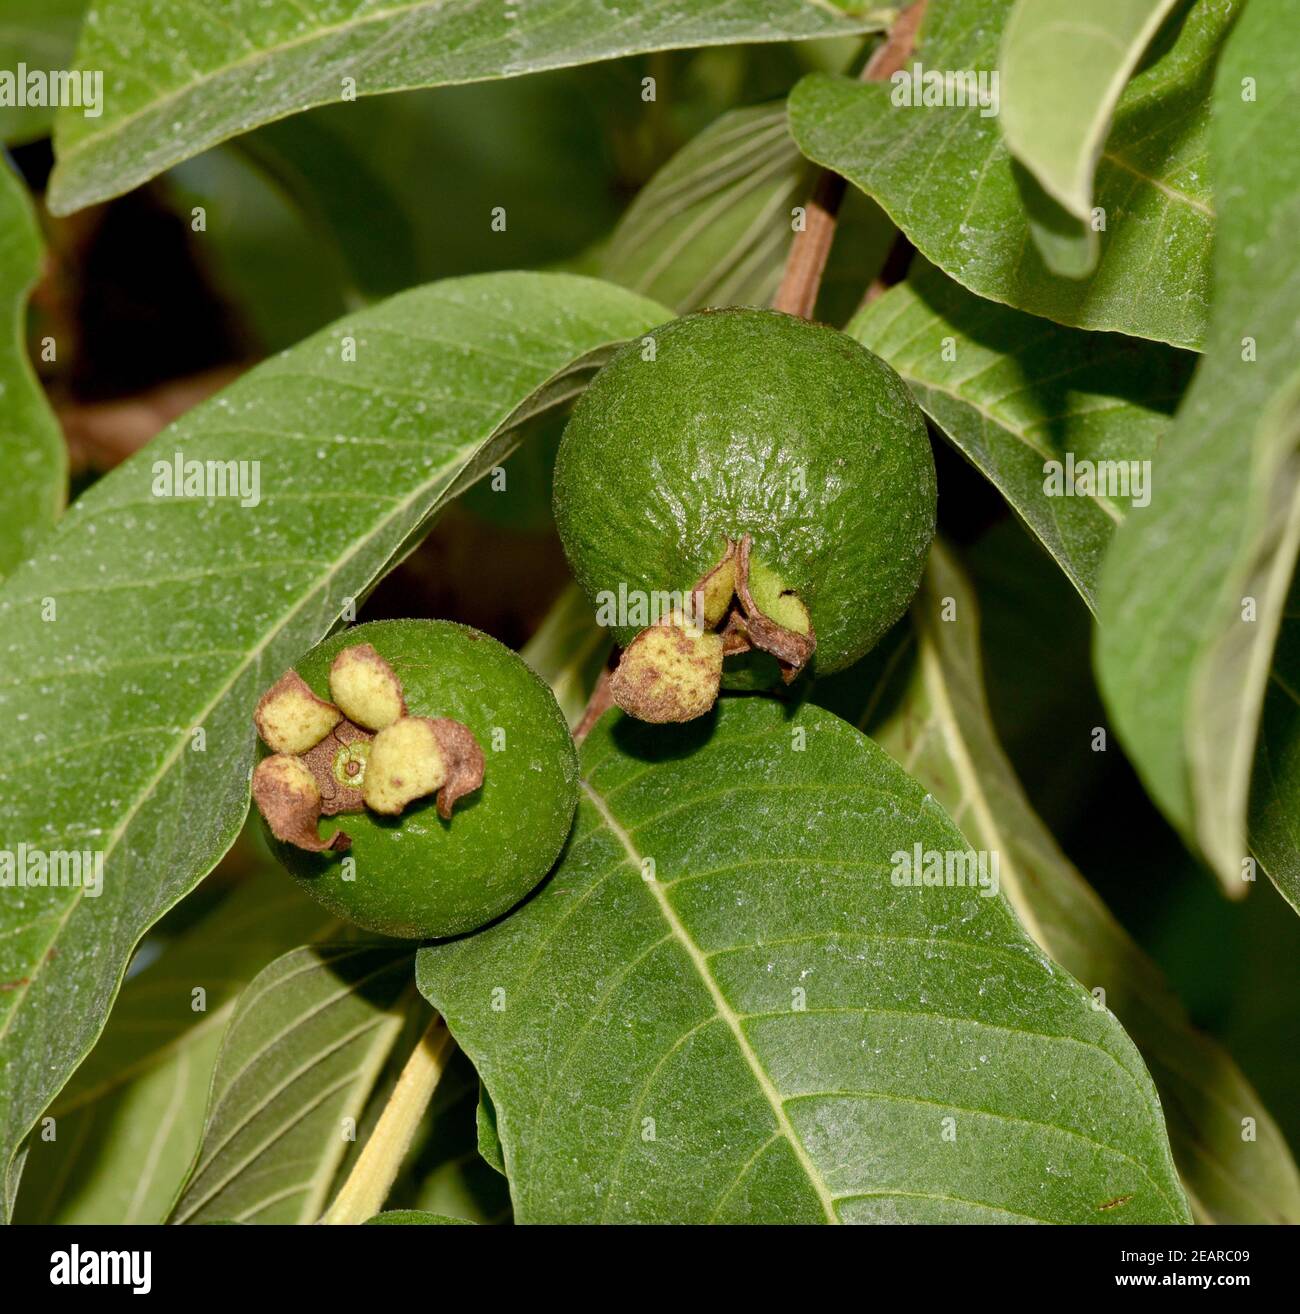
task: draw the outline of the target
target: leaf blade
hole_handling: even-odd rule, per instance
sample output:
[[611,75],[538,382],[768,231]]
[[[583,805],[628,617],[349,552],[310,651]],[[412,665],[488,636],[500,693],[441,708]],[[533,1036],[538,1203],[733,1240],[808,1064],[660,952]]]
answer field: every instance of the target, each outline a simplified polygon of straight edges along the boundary
[[[923,261],[907,278],[859,314],[846,330],[891,364],[906,379],[922,409],[969,461],[994,484],[1059,565],[1090,608],[1095,609],[1099,569],[1116,527],[1151,497],[1151,487],[1137,488],[1142,470],[1148,469],[1192,371],[1193,357],[1167,347],[1117,335],[1082,332],[976,298]],[[1126,492],[1065,495],[1047,490],[1053,475],[1064,485],[1064,474],[1106,462],[1122,463]]]
[[349,1142],[340,1123],[350,1119],[355,1124],[403,1026],[412,951],[406,944],[342,943],[313,945],[288,952],[260,971],[242,994],[222,1041],[205,1117],[204,1132],[193,1167],[168,1219],[172,1223],[232,1222],[303,1223],[316,1221]]
[[[1244,13],[1227,43],[1215,92],[1212,157],[1223,205],[1215,251],[1216,301],[1205,358],[1153,472],[1161,494],[1148,513],[1118,533],[1103,572],[1096,662],[1103,695],[1148,790],[1190,846],[1204,854],[1230,898],[1243,895],[1249,781],[1270,662],[1300,541],[1300,374],[1300,328],[1293,309],[1300,287],[1290,247],[1300,212],[1300,171],[1291,152],[1263,150],[1259,135],[1278,130],[1300,85],[1296,71],[1277,51],[1271,24],[1297,20],[1300,10],[1291,0],[1264,0]],[[1257,102],[1243,98],[1248,78],[1267,88]]]
[[700,0],[668,12],[651,0],[633,0],[619,9],[617,22],[597,0],[507,8],[477,0],[452,8],[438,0],[397,0],[367,15],[358,4],[339,22],[337,7],[320,0],[285,0],[242,8],[240,23],[189,24],[197,67],[160,51],[147,19],[149,0],[97,0],[89,12],[78,54],[79,66],[104,70],[106,85],[115,87],[114,100],[100,119],[87,119],[65,109],[56,120],[57,167],[51,183],[51,209],[61,214],[120,193],[224,139],[300,110],[345,98],[345,80],[351,79],[355,95],[491,79],[650,51],[746,41],[770,41],[853,34],[880,28],[880,20],[801,0]]
[[55,523],[64,506],[67,478],[67,455],[63,437],[28,358],[26,338],[27,300],[40,275],[43,249],[37,220],[25,187],[6,162],[0,160],[0,306],[4,307],[5,322],[0,350],[0,466],[7,476],[0,483],[0,580],[8,576]]
[[[1300,1178],[1286,1142],[1253,1088],[1225,1050],[1194,1027],[1156,965],[1124,931],[1034,812],[997,737],[987,703],[979,644],[979,606],[969,580],[945,547],[936,544],[913,612],[914,624],[896,641],[916,651],[913,671],[900,677],[892,664],[888,673],[904,686],[887,704],[879,692],[884,681],[847,677],[865,711],[859,723],[961,820],[963,832],[973,844],[1000,852],[1004,892],[1026,929],[1048,954],[1086,987],[1104,989],[1104,1005],[1118,1016],[1146,1060],[1160,1094],[1179,1171],[1199,1218],[1220,1223],[1283,1223],[1300,1218]],[[1257,1139],[1245,1140],[1241,1128],[1254,1121]]]
[[[820,1221],[828,1197],[842,1220],[874,1215],[933,1219],[968,1210],[1118,1221],[1099,1206],[1132,1186],[1138,1212],[1175,1220],[1186,1217],[1141,1064],[1113,1023],[1100,1024],[1075,984],[1046,970],[1001,902],[973,898],[965,913],[903,893],[888,879],[888,853],[917,837],[942,849],[960,842],[953,826],[881,752],[838,719],[806,707],[793,718],[770,700],[723,700],[715,724],[667,737],[606,716],[583,745],[585,795],[570,849],[547,885],[511,918],[463,942],[421,949],[416,979],[479,1069],[492,1096],[518,1220]],[[1038,1044],[1063,1047],[1133,1113],[1136,1142],[1117,1155],[1063,1091],[1055,1101],[1040,1084],[1013,1113],[1007,1098],[1034,1085],[1028,1053]],[[1048,1204],[1012,1170],[989,1179],[989,1163],[1018,1160],[1038,1135],[1067,1157],[1108,1164],[1084,1188],[1079,1177]],[[1030,991],[1039,1011],[1019,1024],[1056,1039],[1009,1038],[1005,991]],[[1008,1085],[990,1079],[983,1063],[958,1073],[967,1032],[972,1046],[997,1045]],[[940,1113],[949,1107],[966,1131],[954,1156],[935,1157]],[[954,985],[966,969],[986,974],[984,995]],[[631,853],[591,801],[592,793],[633,844]],[[1038,1122],[1053,1103],[1068,1126],[1045,1130]],[[633,857],[655,857],[655,893]],[[807,732],[806,751],[789,752],[793,728]],[[909,1071],[904,1052],[928,1053],[929,1061]],[[811,978],[803,1010],[790,991]],[[809,789],[824,801],[805,817]]]
[[[790,97],[792,131],[803,152],[872,196],[928,259],[975,294],[1073,327],[1122,332],[1195,349],[1202,342],[1208,310],[1213,204],[1203,175],[1207,103],[1217,49],[1235,13],[1217,0],[1200,0],[1171,50],[1131,82],[1120,104],[1097,177],[1096,202],[1108,215],[1096,271],[1086,280],[1060,276],[1047,267],[1031,238],[1025,198],[995,119],[970,106],[894,106],[891,88],[813,74],[800,81]],[[993,71],[1008,4],[1000,0],[928,9],[918,57],[929,70]],[[970,178],[971,188],[939,187],[941,177]]]
[[[222,1037],[241,988],[271,959],[330,926],[329,918],[269,868],[163,950],[157,961],[126,983],[99,1044],[49,1111],[59,1127],[56,1141],[34,1140],[28,1155],[16,1220],[21,1223],[162,1223],[188,1172],[201,1135],[209,1085]],[[204,990],[203,1011],[193,1012],[192,991]]]
[[1110,122],[1123,89],[1149,43],[1178,0],[1103,0],[1089,8],[1085,23],[1069,0],[1030,4],[1019,0],[1007,21],[1001,48],[1000,69],[1004,80],[1002,128],[1012,152],[1030,169],[1044,189],[1080,221],[1090,218],[1093,177]]

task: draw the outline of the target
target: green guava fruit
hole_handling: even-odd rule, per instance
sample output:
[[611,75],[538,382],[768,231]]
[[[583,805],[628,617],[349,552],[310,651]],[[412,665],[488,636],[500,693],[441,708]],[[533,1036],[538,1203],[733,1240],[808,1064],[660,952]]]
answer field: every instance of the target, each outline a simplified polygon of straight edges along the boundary
[[401,938],[437,938],[473,931],[517,904],[548,873],[567,838],[578,797],[577,755],[566,722],[549,688],[510,649],[472,628],[442,621],[409,620],[369,623],[341,632],[312,649],[263,696],[254,719],[263,745],[253,776],[253,792],[275,854],[308,894],[334,914],[368,930]]
[[902,615],[917,589],[935,526],[937,479],[924,419],[904,381],[882,360],[841,332],[772,310],[730,309],[692,313],[624,346],[597,375],[571,416],[558,453],[554,486],[555,518],[572,570],[602,622],[625,649],[610,686],[616,703],[643,720],[681,722],[708,710],[733,666],[740,687],[842,669],[862,657]]

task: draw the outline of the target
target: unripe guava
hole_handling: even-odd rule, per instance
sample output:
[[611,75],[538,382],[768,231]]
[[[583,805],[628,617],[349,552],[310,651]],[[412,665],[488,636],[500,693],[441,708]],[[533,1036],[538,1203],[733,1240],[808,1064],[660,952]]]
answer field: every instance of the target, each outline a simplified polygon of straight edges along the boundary
[[[727,669],[744,666],[736,683],[753,684],[765,661],[789,681],[806,668],[825,675],[862,657],[904,612],[917,588],[935,525],[937,479],[924,419],[902,378],[864,346],[833,329],[770,310],[730,309],[689,314],[627,345],[599,372],[575,408],[561,443],[555,471],[554,514],[572,569],[592,605],[626,650],[612,684],[616,702],[645,720],[686,720],[711,706]],[[658,615],[627,617],[618,613],[622,601],[659,598]],[[664,620],[664,603],[684,613]]]
[[369,623],[335,634],[305,655],[262,699],[255,720],[264,746],[254,774],[254,795],[277,856],[308,894],[334,914],[369,930],[402,938],[437,938],[473,931],[518,903],[549,872],[567,837],[577,801],[578,773],[574,743],[552,692],[514,652],[479,631],[450,622],[409,620]]

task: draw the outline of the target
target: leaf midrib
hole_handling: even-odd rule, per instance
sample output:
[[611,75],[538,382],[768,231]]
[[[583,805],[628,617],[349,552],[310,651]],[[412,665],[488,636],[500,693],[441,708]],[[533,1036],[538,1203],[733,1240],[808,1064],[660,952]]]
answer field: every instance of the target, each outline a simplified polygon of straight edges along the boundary
[[[772,1111],[781,1134],[785,1137],[816,1194],[828,1223],[840,1223],[831,1192],[790,1123],[782,1098],[755,1053],[736,1013],[730,1006],[709,969],[707,959],[684,925],[656,880],[643,881],[652,894],[672,936],[684,951],[709,994],[717,1016],[726,1023],[744,1060]],[[603,823],[619,842],[640,878],[644,868],[644,860],[627,831],[617,820],[601,795],[584,779],[581,786]]]

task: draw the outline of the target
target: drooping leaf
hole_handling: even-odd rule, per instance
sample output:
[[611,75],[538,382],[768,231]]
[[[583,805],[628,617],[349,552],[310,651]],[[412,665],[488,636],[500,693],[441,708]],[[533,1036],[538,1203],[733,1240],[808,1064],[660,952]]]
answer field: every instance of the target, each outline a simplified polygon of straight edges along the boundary
[[0,483],[0,580],[31,553],[36,543],[53,526],[65,503],[67,459],[63,438],[28,359],[26,333],[27,300],[40,272],[43,249],[37,222],[24,185],[5,162],[0,159],[0,313],[5,318],[0,333],[0,468],[4,476]]
[[280,1224],[314,1222],[323,1210],[336,1168],[351,1141],[351,1134],[404,1022],[403,997],[408,998],[412,951],[406,944],[339,943],[304,947],[286,953],[259,973],[241,995],[218,1055],[197,1159],[169,1218],[173,1223],[200,1223],[217,1219]]
[[[915,625],[897,636],[896,658],[883,666],[896,688],[892,697],[881,696],[886,680],[862,680],[852,692],[863,712],[861,723],[949,812],[973,846],[999,853],[1002,889],[1024,926],[1044,951],[1091,991],[1103,990],[1097,1005],[1114,1011],[1143,1055],[1159,1092],[1180,1177],[1199,1216],[1214,1222],[1273,1223],[1300,1221],[1300,1177],[1283,1137],[1255,1091],[1223,1049],[1194,1028],[1157,967],[1123,930],[1033,812],[993,730],[984,690],[980,656],[978,603],[965,577],[946,549],[936,544],[913,614]],[[853,687],[856,671],[839,678]]]
[[480,1085],[480,1093],[476,1111],[477,1142],[479,1154],[491,1167],[504,1176],[506,1172],[503,1151],[497,1126],[496,1112],[486,1087]]
[[607,278],[650,296],[682,313],[704,306],[739,304],[766,305],[779,284],[783,262],[793,237],[790,211],[805,199],[812,171],[787,132],[784,102],[730,111],[691,141],[642,189],[616,228],[605,254],[604,271]]
[[[432,279],[493,269],[545,267],[605,236],[619,215],[621,177],[610,146],[622,113],[637,122],[649,112],[640,95],[639,70],[622,63],[560,70],[494,83],[442,87],[330,104],[265,125],[226,147],[251,160],[286,192],[336,248],[337,258],[363,296],[376,299]],[[504,232],[491,223],[496,206],[508,216]],[[463,222],[446,222],[452,212]]]
[[1286,139],[1300,83],[1300,69],[1276,34],[1300,21],[1299,0],[1252,0],[1226,45],[1215,90],[1211,157],[1221,212],[1215,250],[1215,305],[1205,357],[1153,471],[1153,505],[1118,532],[1101,579],[1097,659],[1101,686],[1126,747],[1153,798],[1190,844],[1204,854],[1230,895],[1243,895],[1251,868],[1246,846],[1247,801],[1262,703],[1300,539],[1300,270],[1293,251],[1300,220],[1300,155],[1271,145]]
[[583,744],[583,801],[568,851],[546,885],[513,915],[470,938],[420,949],[416,976],[490,1089],[518,1221],[1147,1221],[1187,1219],[1150,1078],[1120,1027],[1030,944],[1004,902],[967,888],[895,884],[900,853],[968,854],[966,842],[931,797],[853,727],[812,706],[793,714],[772,699],[727,699],[706,723],[671,729],[607,715]]
[[279,0],[247,6],[220,21],[200,9],[175,10],[169,40],[160,43],[153,0],[93,0],[77,54],[80,67],[104,70],[105,84],[114,90],[101,118],[88,120],[64,110],[56,119],[57,169],[51,186],[51,207],[60,214],[121,193],[221,140],[311,106],[407,88],[478,81],[597,61],[642,51],[851,34],[880,28],[880,20],[807,0],[691,0],[670,10],[649,0],[625,0],[616,13],[596,0],[505,6],[493,0],[472,0],[454,7],[434,0],[397,0],[379,8],[359,0]]
[[126,982],[99,1042],[50,1110],[56,1138],[32,1137],[18,1200],[18,1223],[162,1223],[187,1174],[200,1141],[208,1090],[222,1036],[243,987],[276,956],[300,945],[330,925],[329,919],[277,870],[266,870],[163,950],[158,959]]
[[579,587],[571,583],[556,602],[537,631],[521,651],[521,656],[551,687],[560,706],[571,726],[578,724],[597,679],[607,659],[612,642],[608,631],[598,628],[590,605]]
[[[6,0],[0,15],[0,69],[17,75],[20,64],[44,74],[69,68],[87,0]],[[20,144],[40,137],[48,133],[55,111],[50,105],[0,105],[0,143]]]
[[[0,835],[6,848],[102,853],[102,895],[86,898],[84,885],[10,890],[0,907],[0,1164],[6,1172],[17,1144],[94,1042],[139,936],[206,873],[232,841],[246,813],[253,740],[250,716],[259,694],[310,645],[323,636],[417,536],[437,509],[511,450],[518,422],[568,398],[610,347],[671,317],[664,308],[608,285],[564,275],[501,274],[435,283],[359,313],[257,368],[182,420],[81,497],[38,555],[0,588],[5,677],[0,682],[0,721],[10,753],[0,768]],[[177,458],[191,462],[246,462],[247,487],[258,470],[257,505],[236,497],[155,497],[155,461],[174,469]]]
[[[1151,495],[1150,464],[1190,376],[1194,357],[1160,344],[1068,328],[971,295],[924,261],[907,279],[866,308],[847,330],[892,365],[907,380],[919,404],[966,458],[990,479],[1060,565],[1089,606],[1093,605],[1102,559],[1116,528],[1130,513],[1141,515]],[[1116,463],[1100,470],[1118,492],[1100,491],[1095,478],[1100,462]],[[1086,469],[1094,480],[1086,494],[1081,483]]]
[[[604,276],[686,313],[703,307],[771,304],[795,233],[796,209],[806,205],[816,173],[789,136],[784,102],[730,111],[695,137],[646,184],[618,224],[602,259]],[[839,324],[852,312],[886,255],[894,230],[879,208],[857,193],[847,197],[838,217],[838,234],[820,289],[816,318]]]
[[[1167,49],[1131,81],[1120,101],[1097,173],[1093,203],[1106,214],[1096,272],[1078,280],[1051,273],[1031,240],[1024,198],[996,117],[973,105],[894,104],[912,84],[865,84],[818,73],[801,80],[790,97],[792,134],[805,153],[872,195],[926,257],[976,294],[1068,325],[1127,333],[1191,347],[1201,345],[1208,311],[1213,206],[1205,166],[1205,128],[1215,60],[1223,35],[1241,7],[1226,0],[1198,0]],[[955,73],[993,74],[1011,0],[967,0],[928,8],[915,62],[947,81],[954,100]]]
[[184,163],[166,175],[164,192],[190,228],[196,207],[203,211],[203,228],[189,238],[204,268],[258,348],[267,354],[290,347],[337,318],[351,305],[359,305],[337,247],[288,194],[233,146],[222,146]]
[[1300,914],[1300,581],[1295,578],[1283,613],[1263,704],[1248,801],[1248,835],[1252,851],[1287,902]]
[[[1100,247],[1091,220],[1094,176],[1116,104],[1145,49],[1178,0],[1096,0],[1082,13],[1074,0],[1018,0],[1005,25],[1000,54],[1002,85],[1001,126],[1008,146],[1039,187],[1075,221],[1071,247],[1083,246],[1086,254],[1075,261],[1078,277],[1091,272]],[[1048,266],[1058,273],[1072,273],[1071,262],[1058,257],[1059,236],[1039,226],[1031,209],[1030,224]]]

